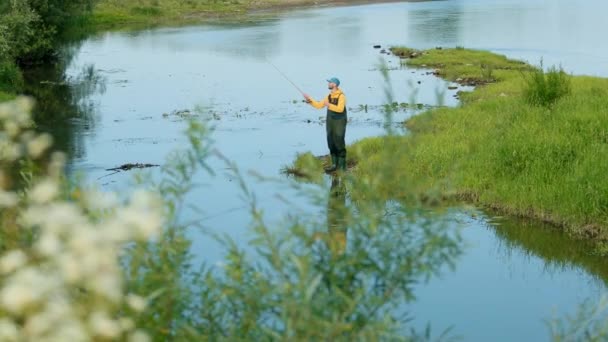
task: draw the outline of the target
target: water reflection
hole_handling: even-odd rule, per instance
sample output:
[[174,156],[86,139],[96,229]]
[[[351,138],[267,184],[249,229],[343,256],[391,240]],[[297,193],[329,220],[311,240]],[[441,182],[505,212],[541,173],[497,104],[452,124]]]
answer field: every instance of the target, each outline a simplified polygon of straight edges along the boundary
[[141,49],[164,49],[168,48],[175,53],[198,51],[209,51],[230,57],[259,60],[278,53],[280,49],[282,36],[282,30],[276,27],[280,24],[280,18],[276,17],[272,18],[261,17],[256,20],[237,22],[216,23],[203,26],[192,26],[128,32],[121,35],[134,50]]
[[328,237],[327,242],[332,253],[335,256],[342,254],[346,250],[347,236],[347,219],[346,196],[346,188],[343,180],[340,175],[333,175],[331,186],[329,192],[327,207],[327,225]]
[[71,58],[67,57],[60,62],[49,66],[37,67],[28,69],[24,74],[26,82],[24,93],[36,99],[36,105],[33,112],[33,117],[39,130],[52,133],[54,140],[54,148],[66,152],[69,159],[82,158],[85,154],[84,142],[86,137],[91,135],[95,132],[97,103],[92,99],[92,94],[104,94],[106,87],[106,78],[97,71],[93,65],[87,65],[71,77],[66,74],[67,61]]
[[408,30],[416,35],[415,39],[420,41],[433,42],[438,45],[449,44],[459,40],[462,35],[461,29],[462,27],[461,21],[463,13],[460,3],[450,3],[452,4],[442,6],[440,10],[423,8],[423,9],[408,11]]
[[536,257],[544,260],[544,271],[550,274],[576,270],[582,267],[604,284],[608,286],[608,266],[602,258],[592,254],[593,246],[588,242],[575,240],[553,227],[547,226],[537,222],[521,219],[504,219],[500,218],[492,222],[492,230],[499,239],[499,255],[508,260],[512,258],[515,253],[522,253],[529,257]]

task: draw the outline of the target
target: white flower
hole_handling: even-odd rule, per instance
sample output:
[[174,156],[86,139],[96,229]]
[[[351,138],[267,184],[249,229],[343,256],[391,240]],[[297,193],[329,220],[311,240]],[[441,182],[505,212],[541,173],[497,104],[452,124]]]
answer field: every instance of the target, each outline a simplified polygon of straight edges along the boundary
[[20,130],[20,128],[18,124],[14,121],[6,121],[4,124],[4,130],[11,138],[15,137],[19,134]]
[[160,214],[149,212],[130,207],[122,209],[117,212],[117,217],[119,221],[124,222],[124,224],[131,226],[138,239],[145,239],[153,237],[159,233],[161,224]]
[[61,242],[55,234],[49,233],[44,233],[36,244],[36,249],[43,255],[48,256],[52,256],[60,252],[62,246]]
[[39,157],[43,153],[52,145],[52,137],[48,134],[42,134],[28,142],[27,147],[29,155],[35,159]]
[[114,339],[118,338],[121,333],[121,329],[118,323],[110,318],[107,313],[99,311],[92,313],[89,319],[89,325],[94,335],[97,336],[108,339]]
[[56,289],[59,284],[56,274],[44,274],[39,270],[33,267],[20,268],[15,274],[10,277],[5,286],[0,292],[0,305],[9,312],[19,314],[32,305],[40,301],[49,293]]
[[46,312],[36,314],[32,315],[30,314],[25,324],[24,331],[27,335],[33,339],[36,339],[37,337],[44,336],[48,335],[53,329],[56,323],[56,320],[61,318],[59,317],[55,317]]
[[59,193],[59,188],[57,183],[48,179],[36,184],[32,190],[31,188],[29,195],[32,202],[37,203],[47,203],[54,199]]
[[15,342],[20,340],[18,330],[16,325],[10,320],[5,318],[0,318],[0,341],[4,341],[9,342],[15,341]]
[[9,142],[4,142],[0,140],[0,160],[9,161],[7,162],[12,162],[19,158],[21,155],[21,148],[19,145],[13,144]]
[[111,192],[104,192],[96,190],[92,190],[84,193],[84,198],[87,208],[94,210],[106,210],[114,208],[118,203],[118,199],[115,193]]
[[73,311],[70,305],[71,305],[70,299],[67,295],[59,294],[55,293],[53,297],[47,301],[45,309],[51,316],[61,318],[67,318],[73,316]]
[[120,326],[123,331],[129,331],[135,328],[135,324],[132,319],[124,317],[123,317],[119,319],[119,324]]
[[67,283],[73,284],[81,281],[83,277],[83,273],[81,269],[81,265],[78,260],[74,255],[63,254],[57,258],[57,259],[60,270],[63,276]]
[[25,253],[20,250],[13,250],[4,255],[0,261],[0,272],[4,274],[10,273],[24,265],[27,261],[27,257]]
[[0,190],[0,208],[9,208],[15,206],[18,202],[18,196],[14,193],[5,191],[1,189]]
[[101,296],[112,302],[117,303],[121,300],[122,296],[122,283],[119,272],[108,272],[106,273],[97,275],[97,277],[93,279],[90,279],[89,283],[87,284],[90,289]]
[[21,216],[21,223],[26,226],[34,226],[39,225],[47,221],[47,215],[49,211],[48,207],[40,206],[30,206],[24,210]]
[[[83,258],[82,262],[92,263],[90,265],[92,268],[98,261],[98,257],[96,253],[96,246],[101,242],[96,238],[97,232],[87,229],[81,229],[75,232],[74,232],[67,244],[72,252],[84,257]],[[88,260],[84,260],[85,257]]]
[[49,337],[48,341],[68,341],[73,342],[86,341],[90,341],[91,339],[86,332],[83,326],[78,321],[73,319],[66,322],[64,318],[60,325],[54,329],[53,334],[54,336]]
[[139,296],[133,294],[129,294],[126,299],[126,301],[130,308],[131,308],[137,312],[143,312],[145,309],[147,304],[145,299]]
[[80,230],[85,230],[87,223],[87,219],[82,214],[79,208],[77,208],[74,204],[66,203],[55,203],[47,207],[48,211],[46,215],[46,219],[44,222],[45,229],[50,231],[56,234],[60,234],[65,232],[69,232],[71,229],[76,228]]
[[115,219],[112,219],[105,222],[102,229],[105,237],[107,240],[120,243],[127,241],[131,238],[131,234],[128,227],[121,222]]
[[140,330],[136,330],[135,332],[131,334],[129,338],[129,342],[148,342],[151,340],[150,339],[146,333]]
[[12,313],[20,314],[20,313],[35,300],[34,294],[27,288],[18,284],[12,284],[4,288],[3,288],[0,294],[0,302],[3,308]]
[[142,189],[136,189],[132,194],[130,200],[131,205],[137,208],[144,209],[148,209],[158,207],[160,203],[158,196],[154,195],[150,192]]
[[25,226],[41,226],[46,232],[58,235],[60,237],[66,234],[71,234],[73,229],[78,227],[79,230],[84,230],[88,224],[86,219],[74,204],[68,203],[55,202],[45,205],[33,205],[23,211],[20,219],[20,223]]

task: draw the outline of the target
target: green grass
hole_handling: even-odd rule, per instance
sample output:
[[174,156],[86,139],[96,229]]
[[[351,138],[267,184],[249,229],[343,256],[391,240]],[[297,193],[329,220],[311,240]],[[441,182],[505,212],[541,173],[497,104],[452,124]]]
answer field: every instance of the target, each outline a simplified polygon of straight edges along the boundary
[[78,21],[86,22],[85,27],[87,31],[94,31],[119,28],[136,28],[160,25],[166,25],[194,23],[206,20],[221,18],[223,22],[227,20],[240,21],[246,20],[244,15],[249,11],[259,9],[273,9],[332,2],[328,0],[259,0],[253,1],[243,0],[126,0],[100,0],[95,7],[92,14],[85,18],[77,18]]
[[[486,52],[457,49],[428,50],[419,57],[405,60],[408,65],[430,68],[440,68],[440,75],[451,80],[472,77],[480,74],[479,64],[492,66],[495,81],[462,96],[464,104],[457,108],[439,108],[410,119],[406,124],[413,134],[399,137],[394,169],[403,175],[416,180],[418,187],[399,191],[399,181],[384,186],[397,194],[402,191],[438,190],[444,198],[461,198],[514,215],[540,219],[564,228],[571,234],[604,242],[608,241],[608,135],[608,79],[579,76],[570,78],[570,93],[558,99],[549,107],[531,105],[524,95],[528,89],[525,73],[536,69],[528,65]],[[360,177],[376,172],[374,160],[386,139],[381,136],[359,141],[349,148],[355,158],[360,158],[356,172]]]
[[182,1],[174,0],[132,0],[128,1],[110,0],[101,0],[96,6],[91,16],[88,20],[89,24],[92,28],[103,29],[128,25],[150,25],[163,24],[177,22],[185,22],[194,21],[215,16],[225,16],[242,14],[247,8],[247,2],[240,0],[197,1],[193,0]]
[[[421,67],[434,69],[437,75],[450,81],[456,82],[464,84],[477,85],[511,80],[518,77],[521,73],[515,73],[512,71],[528,71],[534,68],[520,61],[510,60],[503,56],[484,51],[472,50],[468,50],[461,48],[454,49],[434,49],[415,53],[415,58],[402,59],[402,64],[415,67]],[[400,56],[406,51],[405,57],[409,56],[408,51],[413,51],[408,48],[390,48],[395,55]]]

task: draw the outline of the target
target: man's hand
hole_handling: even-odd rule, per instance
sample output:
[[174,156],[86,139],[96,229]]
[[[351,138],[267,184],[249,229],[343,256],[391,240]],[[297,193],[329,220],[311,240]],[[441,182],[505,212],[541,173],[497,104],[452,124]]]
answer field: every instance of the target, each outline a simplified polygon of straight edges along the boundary
[[324,101],[324,106],[327,107],[328,107],[330,103],[329,102],[326,98]]
[[311,97],[307,94],[303,94],[304,97],[306,102],[309,103],[313,102],[312,101]]

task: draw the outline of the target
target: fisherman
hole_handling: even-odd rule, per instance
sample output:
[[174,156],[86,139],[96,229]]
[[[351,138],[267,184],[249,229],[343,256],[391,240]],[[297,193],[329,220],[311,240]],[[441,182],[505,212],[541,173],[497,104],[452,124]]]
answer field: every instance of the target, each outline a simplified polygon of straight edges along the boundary
[[311,104],[314,108],[319,109],[327,106],[326,130],[328,147],[331,155],[331,165],[325,168],[326,173],[331,173],[337,170],[346,170],[346,155],[345,136],[347,120],[346,97],[339,87],[341,81],[337,78],[333,77],[327,80],[330,93],[323,101],[316,101],[306,94],[303,95],[307,103]]

